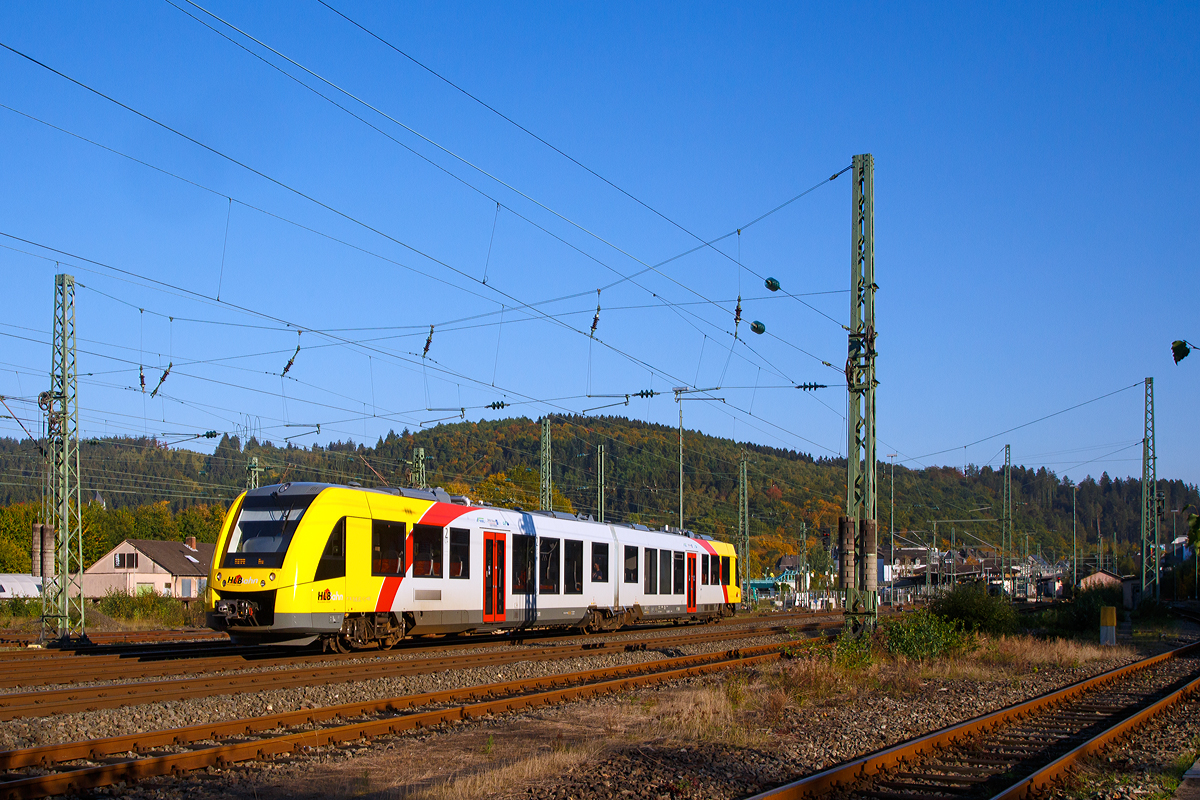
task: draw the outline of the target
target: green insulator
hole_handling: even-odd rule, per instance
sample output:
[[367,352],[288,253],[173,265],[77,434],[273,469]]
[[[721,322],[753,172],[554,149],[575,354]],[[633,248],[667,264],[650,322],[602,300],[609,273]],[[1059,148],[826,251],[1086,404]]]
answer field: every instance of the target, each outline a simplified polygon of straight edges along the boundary
[[754,321],[751,325],[751,330],[756,334],[762,334],[766,331],[766,326],[762,322],[758,321]]
[[780,290],[780,284],[778,280],[772,277],[770,277],[765,280],[765,285],[767,289],[773,292]]

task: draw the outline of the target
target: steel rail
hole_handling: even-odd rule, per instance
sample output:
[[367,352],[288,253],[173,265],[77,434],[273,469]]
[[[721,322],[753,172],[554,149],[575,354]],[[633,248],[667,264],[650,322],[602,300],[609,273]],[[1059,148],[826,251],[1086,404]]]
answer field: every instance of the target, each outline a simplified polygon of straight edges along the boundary
[[618,642],[584,642],[565,646],[491,652],[473,655],[341,664],[330,666],[247,672],[232,675],[92,686],[13,693],[0,695],[0,720],[119,707],[145,703],[269,689],[289,688],[402,676],[473,667],[505,665],[523,661],[548,661],[596,654],[645,650],[663,646],[674,646],[785,633],[789,630],[823,631],[841,627],[841,621],[798,626],[777,626],[767,629],[717,631],[684,640],[677,636]]
[[[187,652],[216,644],[225,647],[245,649],[280,647],[271,645],[239,646],[230,641],[225,633],[208,630],[185,629],[181,631],[163,630],[121,633],[91,634],[98,646],[61,648],[53,645],[46,647],[0,650],[0,667],[13,660],[83,657],[92,658],[116,654],[124,655],[169,656],[176,650]],[[587,634],[577,632],[564,634],[562,629],[518,629],[495,634],[475,633],[462,638],[449,638],[444,635],[423,636],[404,640],[398,647],[405,648],[485,646],[491,644],[523,643],[530,640],[576,639]],[[710,623],[722,626],[763,622],[776,623],[791,619],[811,619],[827,616],[841,617],[841,611],[834,610],[797,612],[756,616],[738,616],[721,618]],[[674,622],[644,623],[593,635],[627,634],[677,628]],[[143,640],[127,641],[116,637],[146,635]],[[163,645],[162,649],[143,651],[146,644]],[[36,635],[23,635],[25,644],[36,642]],[[379,651],[361,650],[354,653],[364,655]],[[303,653],[303,648],[290,647],[285,649]],[[0,644],[4,643],[4,634],[0,631]],[[684,623],[689,627],[695,627],[699,623]]]
[[[1081,696],[1111,682],[1121,680],[1153,666],[1200,650],[1200,641],[1111,670],[1017,704],[949,726],[852,760],[765,792],[752,796],[749,800],[797,800],[820,797],[830,792],[847,790],[858,782],[883,776],[887,771],[1017,720]],[[1194,691],[1200,683],[1198,678],[1130,717],[1123,719],[1088,741],[996,795],[992,800],[1013,800],[1030,796],[1032,792],[1061,777],[1081,756],[1094,752]]]
[[[239,648],[231,644],[221,647],[230,649],[229,654],[211,655],[209,648],[197,649],[191,645],[175,650],[134,653],[79,653],[76,658],[29,658],[25,652],[10,660],[0,657],[0,688],[61,684],[223,671],[302,663],[317,663],[333,661],[393,659],[415,651],[447,651],[558,643],[598,642],[618,641],[661,629],[656,627],[606,633],[604,639],[576,635],[502,637],[430,642],[391,650],[364,650],[346,654],[323,653],[276,647]],[[739,622],[745,630],[779,630],[784,617]],[[689,637],[705,637],[713,634],[691,633],[697,629],[668,626],[682,642]],[[814,618],[805,614],[801,620]]]
[[[250,654],[149,662],[109,657],[98,660],[72,660],[65,663],[23,665],[9,668],[0,673],[0,687],[20,687],[184,675],[193,677],[197,675],[314,663],[363,661],[372,662],[402,663],[412,660],[405,651],[367,651],[362,654],[320,654],[279,656],[277,650],[263,652],[260,657]],[[565,646],[573,650],[590,651],[611,651],[617,649],[643,649],[673,644],[684,645],[759,635],[783,633],[790,629],[803,630],[820,628],[821,622],[804,626],[766,625],[720,631],[679,633],[674,635],[640,639],[620,639],[607,641],[568,639],[572,644]],[[515,651],[509,645],[509,652],[525,652],[537,659],[537,652],[549,652],[544,648]],[[6,696],[0,694],[0,708],[6,704]],[[46,697],[49,692],[40,692],[39,696]],[[841,623],[824,623],[827,627]]]
[[[302,749],[391,734],[489,715],[612,693],[784,657],[788,647],[805,642],[799,641],[679,658],[448,691],[284,713],[243,720],[192,726],[187,728],[0,753],[0,768],[41,767],[68,760],[95,760],[115,754],[218,739],[218,744],[164,755],[156,755],[0,782],[0,798],[15,800],[86,790],[101,786],[291,753]],[[325,726],[309,730],[229,743],[220,739],[273,732],[282,726],[317,725],[334,718],[373,713],[396,713],[415,706],[464,701],[477,702],[361,722]],[[481,701],[477,698],[499,695],[503,697]]]

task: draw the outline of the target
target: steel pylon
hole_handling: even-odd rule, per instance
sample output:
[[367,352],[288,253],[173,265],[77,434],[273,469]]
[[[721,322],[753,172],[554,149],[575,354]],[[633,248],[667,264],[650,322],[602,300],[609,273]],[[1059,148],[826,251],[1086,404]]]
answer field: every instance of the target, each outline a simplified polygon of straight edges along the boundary
[[55,297],[52,348],[51,389],[39,395],[39,404],[46,415],[47,453],[46,463],[49,522],[54,526],[54,573],[43,576],[42,638],[69,642],[74,636],[86,641],[83,594],[81,584],[83,568],[78,429],[75,297],[73,276],[60,274],[55,276]]
[[877,519],[876,432],[876,349],[875,296],[873,155],[863,154],[853,156],[850,323],[848,337],[848,354],[845,371],[849,396],[846,515],[841,524],[842,567],[841,572],[842,588],[846,591],[845,610],[852,628],[858,629],[874,623],[877,614],[876,567],[875,546]]
[[1141,525],[1141,583],[1143,600],[1151,596],[1158,600],[1160,593],[1159,568],[1159,537],[1156,468],[1153,381],[1153,377],[1146,377],[1145,384]]

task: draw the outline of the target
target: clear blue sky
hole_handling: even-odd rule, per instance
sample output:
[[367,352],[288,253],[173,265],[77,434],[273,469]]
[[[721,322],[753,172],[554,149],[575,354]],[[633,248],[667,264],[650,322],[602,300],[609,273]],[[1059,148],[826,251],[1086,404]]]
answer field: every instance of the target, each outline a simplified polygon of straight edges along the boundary
[[[83,433],[150,433],[174,442],[199,431],[255,429],[272,441],[364,440],[467,410],[467,418],[591,409],[615,401],[584,396],[694,385],[727,402],[686,402],[686,427],[825,456],[845,453],[844,330],[848,311],[850,182],[843,176],[717,245],[610,287],[611,283],[694,247],[697,241],[315,2],[209,5],[212,12],[394,118],[384,118],[179,0],[175,1],[236,41],[327,94],[384,132],[369,127],[166,3],[3,5],[0,41],[342,213],[344,218],[11,53],[0,50],[0,103],[206,187],[191,185],[0,108],[0,232],[71,253],[72,258],[5,238],[1,248],[0,390],[26,420],[46,375],[54,272],[77,275]],[[918,464],[998,464],[1009,441],[1015,462],[1082,477],[1139,474],[1143,378],[1156,378],[1159,475],[1198,483],[1200,354],[1174,366],[1171,339],[1200,340],[1197,270],[1200,12],[1195,4],[1141,5],[630,5],[368,4],[329,0],[338,9],[698,236],[726,235],[869,153],[875,154],[881,452]],[[678,409],[669,394],[609,411],[676,425]],[[738,294],[747,320],[763,320],[769,332],[730,346]],[[964,449],[963,445],[1129,386],[1112,397]],[[755,274],[774,276],[809,305],[765,291]],[[816,394],[772,387],[807,381],[831,384]],[[148,396],[169,361],[176,364],[155,400]],[[601,286],[598,342],[587,338]],[[512,306],[573,295],[530,312]],[[285,379],[279,376],[299,340],[302,349]],[[144,277],[120,275],[80,256]]]

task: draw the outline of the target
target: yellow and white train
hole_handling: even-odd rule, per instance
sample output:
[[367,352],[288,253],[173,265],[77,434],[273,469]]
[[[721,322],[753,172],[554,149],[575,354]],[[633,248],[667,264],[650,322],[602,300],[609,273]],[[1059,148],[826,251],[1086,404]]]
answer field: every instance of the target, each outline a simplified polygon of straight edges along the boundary
[[308,645],[320,638],[332,650],[393,646],[406,636],[545,627],[570,627],[588,631],[612,629],[641,620],[706,621],[733,614],[740,599],[733,546],[688,532],[596,522],[563,513],[476,507],[441,490],[378,489],[296,482],[253,489],[236,499],[218,541],[209,580],[208,624],[239,642]]

